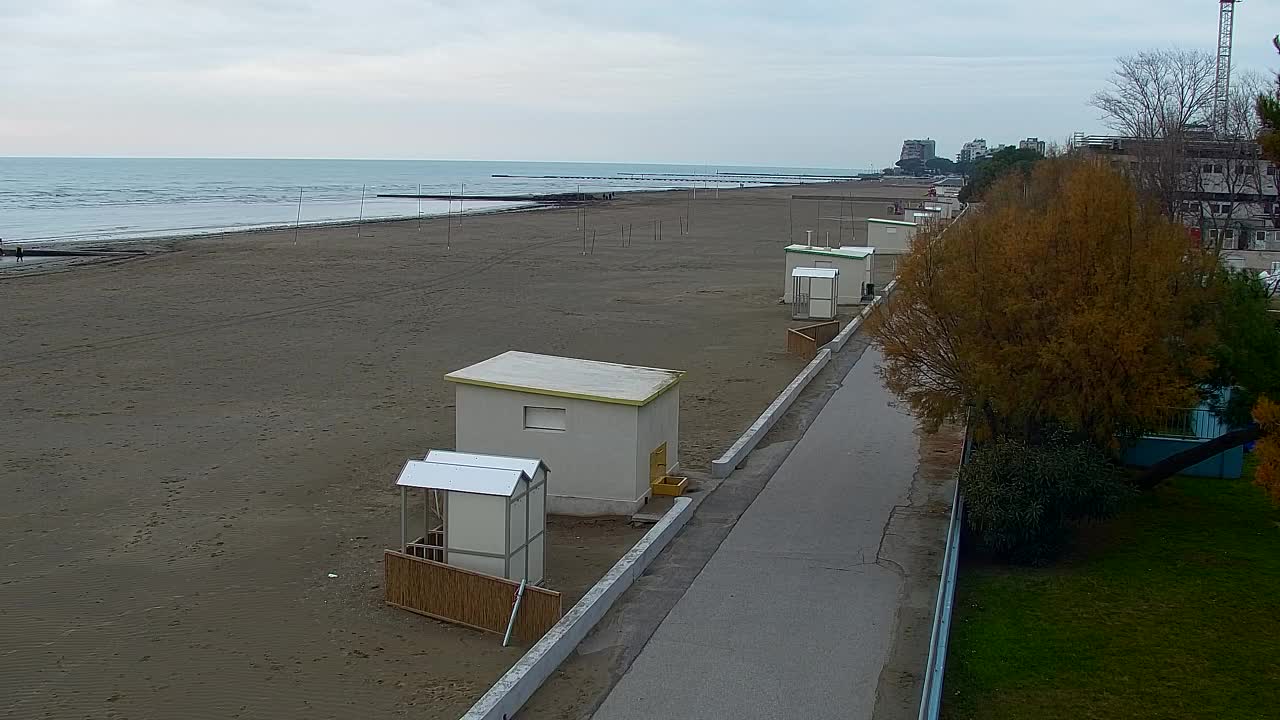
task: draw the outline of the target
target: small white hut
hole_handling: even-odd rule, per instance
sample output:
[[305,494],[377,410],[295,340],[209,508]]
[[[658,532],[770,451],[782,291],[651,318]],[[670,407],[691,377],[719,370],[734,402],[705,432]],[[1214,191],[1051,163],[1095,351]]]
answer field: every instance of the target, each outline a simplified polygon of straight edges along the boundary
[[[544,580],[546,495],[548,468],[541,460],[433,450],[422,460],[409,460],[396,482],[401,489],[401,546],[408,553],[490,575],[537,584]],[[410,542],[408,524],[410,488],[423,490],[424,525],[422,538]]]
[[839,270],[833,267],[797,267],[792,272],[793,285],[792,290],[793,319],[821,319],[828,320],[836,317],[837,307]]
[[581,516],[633,514],[645,504],[651,493],[651,483],[678,470],[679,382],[684,373],[677,371],[510,351],[444,376],[455,384],[455,443],[459,451],[515,454],[542,458],[556,469],[547,491],[550,512]]
[[793,272],[797,267],[833,268],[839,271],[839,287],[837,297],[838,304],[845,305],[861,304],[866,293],[867,285],[872,282],[872,269],[876,248],[848,246],[832,248],[802,245],[797,244],[785,247],[784,303],[794,303],[793,290]]

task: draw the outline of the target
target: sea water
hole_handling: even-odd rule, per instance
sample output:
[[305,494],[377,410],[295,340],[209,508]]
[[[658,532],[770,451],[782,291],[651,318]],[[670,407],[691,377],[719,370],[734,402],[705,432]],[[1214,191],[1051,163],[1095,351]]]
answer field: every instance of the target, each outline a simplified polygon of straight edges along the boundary
[[379,198],[380,194],[508,195],[645,190],[698,187],[734,187],[753,180],[748,174],[829,176],[854,172],[830,169],[545,162],[275,159],[0,158],[0,238],[7,242],[55,243],[59,242],[172,236],[324,222],[429,215],[517,206],[521,203],[476,200],[460,201]]

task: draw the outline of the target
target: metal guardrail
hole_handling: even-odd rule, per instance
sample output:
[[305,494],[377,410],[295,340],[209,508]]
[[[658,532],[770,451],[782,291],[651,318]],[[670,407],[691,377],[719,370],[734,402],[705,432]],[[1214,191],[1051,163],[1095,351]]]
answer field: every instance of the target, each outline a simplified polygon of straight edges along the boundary
[[1164,437],[1208,440],[1217,438],[1229,431],[1229,426],[1224,422],[1210,409],[1203,407],[1199,408],[1169,408],[1152,429],[1145,436],[1150,437]]
[[[918,720],[937,720],[941,709],[950,628],[959,557],[960,541],[964,506],[959,484],[957,480],[943,559],[943,564],[931,633]],[[964,448],[962,453],[961,466],[967,461],[972,450],[972,436],[970,427],[966,426]]]

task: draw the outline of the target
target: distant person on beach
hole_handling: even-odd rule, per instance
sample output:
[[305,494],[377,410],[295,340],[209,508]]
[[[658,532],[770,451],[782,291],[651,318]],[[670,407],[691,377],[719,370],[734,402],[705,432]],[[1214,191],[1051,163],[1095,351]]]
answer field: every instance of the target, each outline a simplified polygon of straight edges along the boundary
[[23,249],[20,245],[16,247],[15,252],[16,258],[18,263],[22,263],[24,260],[23,253]]

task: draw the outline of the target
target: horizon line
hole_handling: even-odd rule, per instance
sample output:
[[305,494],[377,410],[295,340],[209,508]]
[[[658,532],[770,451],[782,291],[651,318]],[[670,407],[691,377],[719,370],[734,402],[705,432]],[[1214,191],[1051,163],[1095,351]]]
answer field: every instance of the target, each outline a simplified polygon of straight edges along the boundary
[[[250,156],[192,156],[170,155],[0,155],[0,159],[81,160],[232,160],[255,161],[333,161],[356,162],[447,162],[470,163],[508,163],[645,165],[701,167],[727,167],[750,168],[842,170],[861,170],[865,168],[850,166],[796,164],[786,165],[768,163],[728,162],[625,161],[609,160],[534,160],[488,159],[422,158],[282,156],[278,157]],[[875,168],[870,164],[867,168]]]

